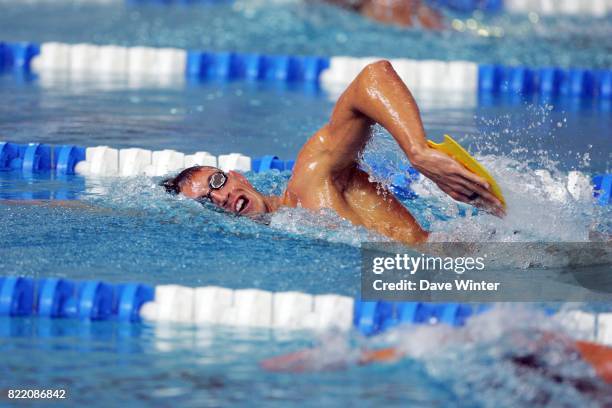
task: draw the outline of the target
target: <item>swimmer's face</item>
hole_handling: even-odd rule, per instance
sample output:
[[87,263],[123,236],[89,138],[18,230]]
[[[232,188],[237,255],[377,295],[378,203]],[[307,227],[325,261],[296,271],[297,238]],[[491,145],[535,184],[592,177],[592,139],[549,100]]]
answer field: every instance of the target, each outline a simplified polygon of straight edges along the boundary
[[[248,181],[242,174],[234,171],[223,173],[227,178],[223,186],[217,189],[211,189],[211,178],[222,171],[212,167],[204,167],[195,173],[186,184],[182,186],[181,193],[187,197],[198,200],[208,200],[217,206],[236,215],[254,215],[269,212],[263,195],[258,192]],[[215,185],[215,179],[212,184]]]

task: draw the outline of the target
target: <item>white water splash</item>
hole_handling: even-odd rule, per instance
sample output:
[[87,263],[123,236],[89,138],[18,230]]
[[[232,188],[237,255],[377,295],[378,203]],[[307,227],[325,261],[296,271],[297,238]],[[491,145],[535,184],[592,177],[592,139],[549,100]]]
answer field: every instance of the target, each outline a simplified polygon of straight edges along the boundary
[[[430,242],[587,242],[592,231],[608,234],[610,209],[596,205],[592,195],[589,175],[580,171],[560,172],[549,162],[550,167],[533,170],[527,162],[495,155],[475,155],[500,183],[508,204],[508,215],[503,220],[480,211],[474,216],[470,206],[456,202],[446,195],[431,181],[422,176],[410,186],[420,198],[404,202],[422,224],[431,231]],[[164,193],[155,180],[140,177],[131,179],[87,180],[91,200],[105,206],[159,213],[168,211],[180,219],[180,212],[185,211],[193,215],[203,210],[193,202],[185,203]],[[270,226],[277,231],[359,247],[362,242],[388,240],[378,234],[344,220],[331,210],[311,211],[300,208],[293,209],[285,208],[270,217]],[[387,187],[391,182],[389,174],[401,172],[402,166],[408,163],[394,141],[379,128],[376,135],[364,153],[362,165],[372,175],[372,179]],[[249,178],[259,190],[266,194],[279,194],[284,190],[290,174],[273,172],[264,174],[248,174]],[[380,168],[373,167],[371,163],[383,163],[388,170],[381,176]],[[236,224],[234,218],[230,217],[227,223]],[[218,222],[225,223],[220,216]]]
[[[464,327],[456,328],[444,325],[404,325],[372,338],[357,338],[353,335],[329,333],[319,338],[317,347],[304,362],[308,370],[325,370],[352,367],[356,370],[361,351],[391,347],[397,350],[402,357],[397,361],[377,365],[407,365],[414,371],[414,363],[422,366],[426,375],[443,384],[458,398],[468,405],[491,406],[596,406],[609,400],[608,388],[576,351],[573,341],[587,336],[573,330],[571,336],[564,327],[538,309],[523,305],[497,305],[488,312],[472,317]],[[589,383],[589,388],[580,388]]]
[[270,226],[278,230],[314,239],[318,239],[359,247],[362,242],[388,242],[388,239],[363,227],[353,225],[348,221],[339,217],[332,209],[324,209],[316,212],[300,208],[282,208],[272,216]]

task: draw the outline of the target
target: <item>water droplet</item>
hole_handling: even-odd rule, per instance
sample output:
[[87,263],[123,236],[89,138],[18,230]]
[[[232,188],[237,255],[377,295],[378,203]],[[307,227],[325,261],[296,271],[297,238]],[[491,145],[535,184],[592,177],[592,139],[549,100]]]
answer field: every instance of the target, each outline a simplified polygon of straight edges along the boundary
[[453,20],[451,24],[454,29],[461,32],[465,31],[465,25],[461,20],[457,19],[453,19]]

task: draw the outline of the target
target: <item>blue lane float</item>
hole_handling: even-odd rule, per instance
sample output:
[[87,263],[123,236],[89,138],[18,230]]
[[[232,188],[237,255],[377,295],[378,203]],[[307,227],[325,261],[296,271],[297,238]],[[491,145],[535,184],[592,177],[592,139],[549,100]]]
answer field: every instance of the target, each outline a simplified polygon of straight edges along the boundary
[[558,94],[560,86],[564,78],[564,72],[560,69],[552,67],[546,67],[539,70],[539,91],[542,95],[551,96],[555,96]]
[[504,80],[501,85],[501,91],[506,93],[529,94],[533,93],[535,86],[535,71],[529,68],[520,66],[518,67],[504,67]]
[[30,278],[9,276],[0,278],[0,316],[8,316],[13,317],[33,315],[48,318],[77,318],[83,320],[117,320],[127,322],[135,322],[140,320],[139,310],[145,302],[153,300],[154,296],[153,288],[147,285],[136,284],[113,285],[99,281],[91,281],[75,282],[70,280],[54,278],[42,279],[37,281]]
[[39,288],[36,314],[42,317],[53,318],[57,318],[70,317],[66,311],[66,305],[74,293],[75,289],[74,283],[68,280],[53,278],[41,280]]
[[[125,322],[140,322],[140,309],[144,304],[155,300],[155,291],[153,286],[136,283],[113,285],[98,280],[86,281],[73,281],[68,279],[50,278],[36,280],[29,278],[13,276],[0,277],[0,316],[18,317],[31,316],[53,319],[72,318],[84,321],[113,320]],[[390,302],[381,301],[366,302],[358,300],[354,302],[352,326],[364,335],[374,335],[400,324],[431,324],[442,323],[454,326],[462,326],[469,317],[485,310],[481,305],[453,303]]]
[[8,277],[0,278],[0,316],[27,316],[31,315],[33,311],[34,287],[34,283],[32,279],[21,277],[14,277],[10,276]]
[[[86,281],[52,278],[38,280],[16,276],[0,277],[0,317],[39,317],[43,319],[73,319],[78,322],[105,321],[116,321],[124,323],[139,323],[142,318],[152,321],[176,322],[196,324],[217,324],[233,326],[324,330],[328,329],[353,330],[367,336],[373,336],[398,326],[432,325],[463,326],[473,317],[491,309],[494,304],[461,303],[364,301],[334,294],[315,295],[293,292],[268,292],[256,289],[245,289],[235,290],[210,286],[195,288],[173,285],[162,285],[155,287],[137,283],[111,284],[97,280]],[[608,321],[612,323],[612,313],[601,314],[601,324],[591,316],[575,315],[571,311],[566,315],[573,326],[578,318],[593,329],[594,336],[599,339],[599,330],[608,331]],[[549,307],[541,307],[543,312],[551,316],[560,312]],[[230,316],[239,311],[241,316],[239,320],[232,318],[224,321],[224,316]],[[560,317],[565,318],[562,311]]]
[[23,156],[22,169],[23,173],[33,173],[51,170],[52,166],[51,152],[52,150],[51,146],[37,143],[29,143],[26,148]]
[[[173,75],[183,73],[188,80],[204,81],[213,80],[227,81],[236,80],[261,81],[284,83],[304,83],[309,90],[312,85],[318,86],[324,72],[333,78],[348,83],[352,78],[345,78],[345,72],[353,72],[363,67],[363,58],[257,54],[232,52],[216,52],[174,49],[175,52],[168,53],[159,48],[147,48],[148,52],[143,54],[141,46],[126,49],[138,53],[133,60],[153,70],[147,74],[163,75],[167,71],[159,72],[154,70],[159,66],[172,66]],[[479,64],[467,89],[477,92],[495,94],[561,96],[609,101],[612,97],[612,70],[604,69],[510,66],[498,64]],[[53,43],[40,44],[30,43],[0,43],[0,69],[30,73],[33,59],[38,56],[44,61],[41,66],[55,70],[70,70],[70,64],[53,56],[64,52],[72,56],[72,51],[84,59],[84,48],[73,49],[76,45]],[[442,88],[449,87],[454,90],[458,83],[446,84],[448,74],[445,70],[440,78],[433,78]],[[453,70],[455,76],[472,75],[464,71],[466,62],[462,64],[452,64],[447,68]],[[489,2],[456,0],[456,4],[463,8],[469,3],[485,4]],[[113,58],[124,58],[125,54],[120,52],[116,57],[105,54],[105,64],[111,64]],[[399,60],[413,63],[426,64],[432,61]],[[145,54],[158,55],[151,60],[142,60]],[[95,56],[100,46],[88,45]],[[338,68],[334,68],[334,61],[342,61]],[[97,72],[95,62],[92,62],[92,72]],[[424,67],[428,74],[432,70]],[[123,73],[133,75],[129,70]],[[445,61],[433,61],[438,64]]]
[[475,304],[448,303],[402,302],[371,301],[356,301],[354,307],[353,325],[364,335],[374,335],[399,325],[421,325],[441,323],[456,327],[463,326],[469,317],[487,311],[490,306]]
[[612,204],[612,174],[605,175],[598,175],[593,178],[594,192],[594,196],[598,201],[599,205],[607,205]]
[[252,161],[252,170],[257,173],[269,171],[273,170],[284,171],[291,171],[295,163],[295,160],[290,160],[284,161],[275,156],[267,155],[260,158],[254,158]]
[[20,43],[4,43],[0,42],[0,70],[5,69],[22,70],[20,71],[29,72],[31,67],[31,62],[34,57],[40,54],[40,45],[36,43],[30,43],[26,42]]
[[536,69],[522,66],[506,66],[495,64],[480,64],[478,72],[478,91],[486,93],[509,93],[525,95],[540,94],[547,96],[562,96],[609,99],[612,92],[612,70],[568,69],[553,67],[545,67]]
[[57,174],[66,175],[75,175],[75,167],[78,162],[85,160],[85,148],[72,145],[63,145],[55,147],[55,160],[53,166],[55,169]]
[[322,71],[329,66],[329,59],[322,57],[249,54],[220,52],[188,51],[187,55],[186,72],[187,77],[205,80],[236,80],[240,79],[291,82],[317,82]]
[[66,304],[68,315],[77,317],[84,320],[107,320],[111,317],[113,310],[113,301],[115,294],[115,288],[111,285],[98,281],[88,281],[79,283],[76,295]]
[[[86,159],[86,148],[72,145],[63,145],[53,146],[35,143],[21,144],[6,142],[0,142],[0,171],[20,171],[27,176],[37,173],[50,172],[57,176],[74,175],[77,164]],[[389,188],[397,197],[403,200],[410,200],[418,197],[410,185],[419,178],[419,172],[409,165],[402,165],[397,169],[393,169],[379,163],[369,163],[374,173],[389,181]],[[251,159],[250,170],[256,173],[271,171],[292,171],[296,160],[283,160],[273,155],[266,155],[261,157]],[[592,176],[593,195],[601,205],[611,204],[612,174]],[[466,210],[460,206],[460,215],[465,216]],[[473,208],[472,215],[476,215],[477,211]]]
[[0,142],[0,171],[21,170],[24,174],[39,173],[49,171],[54,171],[58,174],[65,175],[75,175],[75,167],[78,162],[85,160],[85,148],[72,145],[62,145],[54,146],[37,143],[20,144],[7,142]]
[[22,168],[23,156],[25,152],[25,146],[19,144],[7,142],[0,142],[0,169],[5,171],[10,170],[17,170]]
[[131,322],[140,320],[139,311],[143,304],[154,299],[154,290],[151,286],[132,283],[133,284],[118,285],[118,301],[114,313],[120,321]]
[[3,69],[4,71],[5,66],[9,66],[6,60],[6,57],[8,53],[6,49],[7,48],[5,43],[4,42],[0,42],[0,73]]
[[612,71],[599,70],[595,73],[598,79],[600,98],[611,99],[612,97]]

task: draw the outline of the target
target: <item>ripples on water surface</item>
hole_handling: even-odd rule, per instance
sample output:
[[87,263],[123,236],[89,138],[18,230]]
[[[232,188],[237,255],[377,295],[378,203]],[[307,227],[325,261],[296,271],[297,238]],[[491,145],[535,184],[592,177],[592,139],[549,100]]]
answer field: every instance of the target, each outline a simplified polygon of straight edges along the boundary
[[[327,121],[338,94],[298,85],[288,86],[282,84],[238,82],[223,83],[213,82],[194,84],[180,82],[161,84],[155,79],[137,84],[119,78],[42,75],[39,79],[17,78],[10,75],[0,75],[0,96],[4,102],[0,111],[0,138],[23,143],[34,141],[60,144],[65,143],[88,146],[108,145],[120,148],[141,147],[152,149],[173,149],[184,152],[207,151],[217,155],[236,151],[255,157],[273,153],[284,159],[294,158],[307,138]],[[575,99],[571,98],[547,101],[536,98],[478,96],[471,94],[423,91],[415,93],[429,137],[441,141],[443,133],[449,133],[472,151],[511,157],[519,161],[527,159],[534,169],[546,167],[551,163],[563,171],[575,169],[596,173],[610,172],[612,160],[609,147],[612,105],[607,101]]]
[[[83,186],[86,192],[80,196],[92,208],[78,209],[26,206],[3,206],[3,235],[6,254],[0,262],[5,270],[17,273],[42,274],[49,272],[70,276],[141,280],[171,283],[253,286],[276,290],[337,291],[353,295],[358,289],[359,246],[360,242],[383,239],[376,235],[340,219],[331,212],[314,213],[299,209],[284,209],[272,216],[269,225],[227,215],[189,200],[170,197],[150,178],[89,180]],[[421,222],[434,232],[432,239],[437,240],[525,242],[530,241],[587,241],[591,230],[609,232],[609,208],[597,206],[586,194],[576,199],[568,193],[554,197],[536,193],[552,186],[563,193],[568,177],[560,174],[546,181],[520,163],[489,158],[485,160],[494,173],[520,182],[502,183],[511,209],[508,217],[502,220],[483,214],[466,218],[458,216],[460,206],[438,192],[430,181],[418,182],[415,188],[423,197],[406,203]],[[40,179],[32,189],[32,183],[4,176],[3,187],[6,196],[21,190],[38,191],[34,197],[44,198],[45,191],[65,188],[62,182]],[[249,175],[257,188],[268,193],[279,193],[287,182],[289,173]],[[315,271],[321,279],[312,280],[309,275]]]
[[[419,29],[409,30],[381,25],[354,14],[316,2],[288,0],[284,1],[240,1],[168,6],[119,1],[109,4],[92,4],[77,1],[35,2],[31,3],[1,0],[0,39],[10,41],[37,41],[92,42],[102,44],[166,46],[213,50],[322,55],[337,55],[427,58],[544,66],[548,65],[610,68],[612,64],[612,15],[604,18],[560,16],[550,17],[531,15],[454,15],[447,12],[446,21],[451,28],[441,33],[426,32]],[[45,24],[40,24],[43,15]]]
[[[0,387],[66,388],[71,401],[98,406],[113,404],[119,394],[131,405],[178,404],[182,406],[247,405],[262,401],[281,406],[292,403],[309,406],[332,404],[445,406],[460,400],[467,406],[512,406],[519,405],[588,406],[606,405],[597,394],[608,392],[588,367],[562,351],[563,342],[553,342],[540,356],[550,375],[517,369],[507,359],[529,347],[523,338],[538,338],[540,329],[564,331],[531,307],[499,308],[455,332],[439,326],[394,332],[368,341],[356,335],[293,333],[170,325],[135,325],[127,327],[110,323],[79,324],[25,319],[0,320],[0,349],[4,358]],[[8,274],[145,282],[155,284],[212,285],[355,295],[359,289],[360,241],[384,239],[345,222],[330,213],[315,214],[301,209],[285,209],[272,216],[268,225],[225,215],[187,200],[167,196],[151,178],[52,180],[47,176],[25,179],[1,172],[0,185],[4,196],[40,198],[60,195],[80,198],[89,208],[82,209],[0,204],[0,270]],[[610,67],[610,19],[561,18],[533,23],[525,16],[485,18],[482,22],[502,37],[482,37],[471,31],[435,34],[377,26],[355,16],[324,6],[290,2],[280,4],[239,2],[190,8],[63,3],[31,5],[1,2],[0,37],[4,40],[66,41],[174,46],[242,51],[399,56],[521,63]],[[130,87],[122,82],[58,78],[19,82],[9,75],[0,77],[0,134],[4,140],[173,149],[188,152],[207,150],[217,155],[235,150],[253,156],[274,153],[286,159],[294,157],[305,139],[327,119],[335,97],[319,91],[240,83]],[[422,198],[405,203],[423,224],[435,232],[433,240],[506,241],[585,241],[591,230],[611,233],[610,209],[595,206],[587,193],[574,198],[566,192],[568,171],[577,170],[587,175],[610,171],[610,104],[589,101],[479,100],[464,94],[417,94],[429,135],[437,140],[447,131],[475,152],[500,180],[512,210],[504,221],[485,215],[460,217],[457,205],[424,180],[414,186]],[[322,350],[312,361],[316,367],[332,360],[347,366],[347,371],[297,375],[265,373],[257,365],[261,359],[315,344]],[[360,346],[398,346],[408,352],[408,357],[398,364],[356,368],[355,357]],[[405,162],[389,135],[380,130],[364,155],[366,162],[385,160],[392,169]],[[248,175],[255,185],[267,193],[279,193],[288,181],[289,174]],[[573,386],[553,380],[556,372],[592,383],[592,395],[579,394]],[[45,17],[45,25],[35,23],[33,10]],[[83,11],[97,22],[77,17]],[[572,337],[579,338],[588,334],[572,330]],[[270,39],[270,25],[280,34]]]
[[[459,400],[462,406],[487,407],[533,406],[602,407],[610,403],[610,391],[576,355],[567,353],[567,345],[562,337],[546,341],[546,347],[538,353],[539,370],[518,367],[509,360],[526,356],[543,337],[542,330],[553,330],[562,335],[563,331],[554,322],[528,307],[499,308],[473,320],[463,329],[455,330],[443,327],[425,327],[391,331],[385,335],[368,340],[353,334],[330,333],[314,338],[310,333],[202,327],[196,328],[164,324],[120,326],[112,323],[78,324],[71,322],[18,319],[0,320],[0,348],[3,353],[3,369],[6,375],[0,377],[1,387],[65,388],[71,403],[105,406],[114,404],[118,397],[131,407],[170,404],[190,407],[227,405],[252,406],[252,404],[316,406],[352,403],[369,406],[432,406],[455,406]],[[265,358],[313,345],[320,349],[307,363],[314,372],[305,374],[271,373],[260,370],[258,362]],[[397,346],[407,353],[407,357],[395,364],[360,367],[355,364],[360,347]],[[331,363],[344,368],[339,371],[320,370]],[[581,394],[574,383],[590,391]],[[4,338],[5,333],[11,333],[10,342]],[[567,380],[558,382],[559,375]]]

